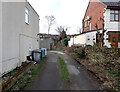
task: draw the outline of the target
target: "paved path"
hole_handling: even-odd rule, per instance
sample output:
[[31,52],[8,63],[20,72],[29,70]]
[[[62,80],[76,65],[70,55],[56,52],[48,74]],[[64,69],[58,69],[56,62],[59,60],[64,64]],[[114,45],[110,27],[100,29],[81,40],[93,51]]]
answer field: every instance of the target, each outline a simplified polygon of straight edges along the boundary
[[[47,61],[46,65],[43,70],[38,76],[37,78],[32,85],[30,89],[31,90],[96,90],[97,88],[95,84],[97,84],[90,79],[92,78],[89,78],[89,76],[83,69],[79,67],[79,64],[75,62],[72,58],[65,54],[61,52],[55,51],[49,51],[47,57]],[[67,66],[68,70],[70,74],[70,83],[65,83],[61,78],[59,73],[58,62],[59,64],[58,60],[58,56],[60,56],[64,59]]]

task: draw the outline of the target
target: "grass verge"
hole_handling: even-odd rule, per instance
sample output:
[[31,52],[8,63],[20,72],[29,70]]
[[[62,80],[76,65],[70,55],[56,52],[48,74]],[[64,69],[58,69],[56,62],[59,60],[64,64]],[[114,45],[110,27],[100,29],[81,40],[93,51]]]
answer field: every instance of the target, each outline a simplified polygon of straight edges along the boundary
[[64,80],[67,82],[70,82],[69,77],[69,73],[67,69],[67,67],[63,59],[59,56],[58,58],[60,65],[60,72],[61,76],[63,79]]
[[28,73],[26,73],[18,79],[15,85],[10,89],[11,91],[14,90],[29,90],[29,88],[31,84],[35,79],[38,74],[42,71],[43,67],[44,66],[47,59],[47,57],[44,57],[41,61],[40,63],[33,65],[33,67],[28,71],[26,72]]

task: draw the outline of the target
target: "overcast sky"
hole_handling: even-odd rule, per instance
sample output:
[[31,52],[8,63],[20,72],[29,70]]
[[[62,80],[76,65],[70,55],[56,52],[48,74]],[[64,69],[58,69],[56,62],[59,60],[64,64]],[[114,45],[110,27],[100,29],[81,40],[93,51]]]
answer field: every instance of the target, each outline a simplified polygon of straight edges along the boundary
[[36,10],[40,17],[40,33],[47,33],[47,29],[45,16],[54,15],[56,19],[56,25],[52,27],[52,29],[50,31],[51,34],[56,34],[56,31],[53,29],[57,28],[55,26],[61,25],[65,26],[70,27],[68,32],[66,33],[70,34],[74,34],[78,33],[77,30],[78,27],[82,27],[82,20],[84,16],[86,9],[88,5],[89,0],[28,0],[35,10]]

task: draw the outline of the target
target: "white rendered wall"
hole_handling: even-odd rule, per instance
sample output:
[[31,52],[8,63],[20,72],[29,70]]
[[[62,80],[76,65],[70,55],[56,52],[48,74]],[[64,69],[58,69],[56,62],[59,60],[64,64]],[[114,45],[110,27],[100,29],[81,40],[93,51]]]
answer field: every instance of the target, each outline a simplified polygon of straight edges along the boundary
[[105,39],[109,38],[108,37],[107,32],[108,32],[107,30],[104,34],[104,45],[105,45],[109,48],[111,48],[111,42],[107,42],[109,41]]
[[[106,9],[105,13],[104,14],[105,26],[104,30],[105,28],[106,31],[104,35],[104,45],[105,45],[109,48],[111,48],[111,45],[110,44],[112,43],[107,41],[109,40],[105,40],[109,37],[108,36],[106,33],[110,31],[120,31],[120,22],[111,22],[110,19],[110,9]],[[118,47],[120,47],[119,44],[118,42]]]
[[[96,35],[97,31],[92,31],[94,32],[90,32],[78,35],[79,36],[75,36],[74,40],[74,44],[77,44],[86,45],[84,44],[89,45],[93,46],[94,44],[95,41],[96,43]],[[88,39],[89,39],[89,40],[88,41]]]
[[23,33],[24,29],[24,9],[25,3],[7,2],[3,2],[2,5],[2,16],[3,14],[2,18],[3,20],[2,22],[3,26],[2,26],[3,28],[2,33],[3,31],[2,38],[3,38],[2,41],[3,50],[2,53],[3,51],[2,56],[2,70],[3,74],[4,74],[17,67],[17,65],[18,67],[20,63],[19,50],[19,38],[20,40],[19,35],[21,33]]
[[86,34],[81,34],[79,35],[74,37],[74,44],[79,44],[83,45],[86,44]]
[[0,0],[0,78],[2,74],[2,2]]
[[106,9],[106,12],[104,13],[105,19],[104,17],[105,23],[105,29],[107,29],[109,31],[120,31],[120,22],[111,22],[110,19],[110,9]]
[[[92,32],[86,33],[86,44],[88,45],[92,45],[93,47],[94,43],[95,41],[96,43],[96,35],[97,31]],[[88,40],[89,39],[91,40]],[[94,39],[95,39],[95,40],[94,41]]]
[[[29,24],[26,24],[24,21],[24,31],[20,36],[20,58],[23,63],[26,59],[25,55],[26,56],[27,56],[31,54],[31,51],[37,49],[38,45],[37,47],[38,43],[37,42],[38,38],[37,40],[37,35],[39,32],[39,17],[34,11],[31,6],[27,3],[26,2],[25,7],[28,8],[29,12]],[[29,46],[31,43],[31,50],[29,50]]]
[[[26,61],[26,56],[30,55],[29,47],[29,43],[31,43],[32,50],[37,49],[37,35],[39,32],[39,17],[31,7],[28,3],[22,2],[9,2],[11,3],[4,2],[2,8],[3,14],[2,20],[3,18],[3,23],[2,21],[3,26],[2,43],[2,51],[3,49],[2,58],[2,70],[3,74],[4,74],[8,72],[20,65],[21,65],[22,62]],[[26,6],[29,10],[29,18],[30,22],[28,26],[25,22],[25,8]]]
[[73,44],[74,46],[74,38],[70,38],[70,41],[68,41],[68,44],[70,48]]

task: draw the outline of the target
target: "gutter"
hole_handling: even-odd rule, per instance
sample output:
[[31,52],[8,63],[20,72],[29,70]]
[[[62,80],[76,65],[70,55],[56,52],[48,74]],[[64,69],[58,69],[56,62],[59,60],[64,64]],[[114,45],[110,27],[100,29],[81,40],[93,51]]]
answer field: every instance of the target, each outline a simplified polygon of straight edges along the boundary
[[30,3],[26,0],[26,3],[30,4],[29,5],[34,11],[37,15],[39,18],[39,15]]

